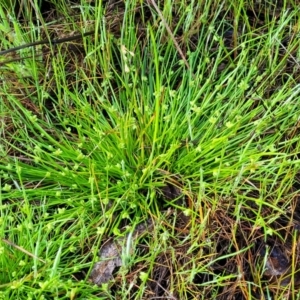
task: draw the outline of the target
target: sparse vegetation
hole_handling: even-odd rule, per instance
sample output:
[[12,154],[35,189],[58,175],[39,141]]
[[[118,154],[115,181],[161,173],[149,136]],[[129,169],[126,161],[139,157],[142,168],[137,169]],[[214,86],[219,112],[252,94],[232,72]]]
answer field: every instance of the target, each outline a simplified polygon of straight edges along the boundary
[[[0,55],[0,140],[0,254],[0,299],[300,299],[299,246],[300,207],[298,202],[300,162],[299,158],[300,30],[299,7],[296,1],[221,0],[197,1],[178,0],[174,1],[52,1],[46,5],[39,1],[23,0],[21,7],[4,0],[0,9],[0,38],[2,50],[45,39],[55,40],[95,30],[93,34],[61,43],[45,43]],[[100,250],[110,243],[120,254],[108,279],[100,284],[93,277]]]

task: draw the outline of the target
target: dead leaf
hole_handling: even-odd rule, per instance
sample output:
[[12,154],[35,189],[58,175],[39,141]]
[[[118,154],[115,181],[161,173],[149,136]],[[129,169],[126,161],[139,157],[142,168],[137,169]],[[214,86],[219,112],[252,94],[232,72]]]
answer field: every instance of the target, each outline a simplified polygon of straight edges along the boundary
[[[99,254],[100,261],[95,264],[91,273],[90,278],[91,282],[100,286],[101,284],[106,283],[113,278],[113,274],[115,269],[122,266],[122,257],[121,259],[122,249],[123,245],[124,245],[129,237],[130,233],[124,237],[115,240],[111,240],[105,243],[100,249]],[[132,234],[132,240],[134,241],[135,239],[143,234],[153,227],[152,220],[148,219],[147,221],[137,226],[136,227]]]

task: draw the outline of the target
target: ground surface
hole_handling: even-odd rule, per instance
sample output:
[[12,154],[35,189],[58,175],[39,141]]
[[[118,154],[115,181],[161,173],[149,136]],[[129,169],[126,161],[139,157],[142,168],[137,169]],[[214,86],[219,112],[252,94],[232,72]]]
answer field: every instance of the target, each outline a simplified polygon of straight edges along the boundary
[[300,171],[299,157],[300,31],[299,8],[296,1],[217,1],[50,1],[24,1],[13,6],[8,0],[0,10],[1,17],[0,34],[1,49],[0,56],[0,188],[0,299],[299,299],[299,248],[300,209],[299,204]]

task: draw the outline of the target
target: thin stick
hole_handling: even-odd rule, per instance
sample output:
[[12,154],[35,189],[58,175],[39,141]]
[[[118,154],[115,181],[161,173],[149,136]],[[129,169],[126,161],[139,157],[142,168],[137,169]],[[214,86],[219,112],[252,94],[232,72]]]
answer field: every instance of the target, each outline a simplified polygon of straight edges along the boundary
[[9,53],[14,52],[18,50],[30,47],[34,47],[34,46],[46,44],[55,45],[57,44],[66,42],[80,39],[86,36],[88,36],[94,34],[95,30],[93,30],[84,33],[66,37],[65,38],[57,39],[50,40],[46,39],[35,42],[29,43],[16,47],[1,51],[0,50],[0,55],[3,55]]
[[159,15],[161,19],[175,46],[179,54],[183,60],[188,70],[190,67],[188,62],[186,59],[184,54],[175,38],[175,37],[172,32],[164,17],[162,13],[158,7],[155,1],[156,0],[148,0],[148,2],[152,2],[151,3]]
[[29,252],[23,248],[6,239],[2,238],[1,240],[8,245],[13,247],[29,256],[36,259],[45,264],[46,264],[46,260],[45,262],[44,260]]

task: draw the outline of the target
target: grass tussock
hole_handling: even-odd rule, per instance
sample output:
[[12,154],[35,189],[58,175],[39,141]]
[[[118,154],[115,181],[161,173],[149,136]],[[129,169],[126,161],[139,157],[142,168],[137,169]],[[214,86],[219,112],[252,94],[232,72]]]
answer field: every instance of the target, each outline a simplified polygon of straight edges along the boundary
[[[13,5],[8,0],[0,9],[0,43],[3,50],[42,40],[51,41],[0,54],[0,188],[0,293],[1,299],[298,299],[300,288],[298,234],[300,225],[299,196],[299,97],[300,91],[299,8],[296,1],[278,1],[274,4],[252,0],[246,1],[74,1],[28,2]],[[111,245],[117,259],[106,281],[96,284],[94,266],[100,259],[105,245]],[[59,40],[81,33],[83,38],[61,42]]]

